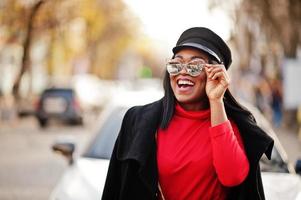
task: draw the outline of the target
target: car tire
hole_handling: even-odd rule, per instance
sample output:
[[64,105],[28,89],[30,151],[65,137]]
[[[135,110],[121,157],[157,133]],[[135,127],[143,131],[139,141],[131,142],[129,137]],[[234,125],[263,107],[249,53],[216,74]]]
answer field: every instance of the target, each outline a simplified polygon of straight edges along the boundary
[[39,119],[39,124],[41,128],[46,128],[47,124],[47,119]]
[[78,118],[70,120],[70,124],[75,125],[83,125],[83,121],[82,118]]

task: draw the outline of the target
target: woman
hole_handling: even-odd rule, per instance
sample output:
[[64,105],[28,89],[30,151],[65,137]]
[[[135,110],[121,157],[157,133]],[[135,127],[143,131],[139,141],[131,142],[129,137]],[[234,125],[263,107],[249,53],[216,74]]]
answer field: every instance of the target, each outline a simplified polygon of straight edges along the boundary
[[216,34],[207,28],[195,27],[183,32],[173,50],[174,56],[166,65],[166,74],[164,80],[165,95],[162,100],[143,106],[132,107],[125,115],[120,132],[113,151],[102,199],[106,200],[113,199],[164,199],[168,200],[181,199],[251,199],[249,200],[264,199],[264,195],[259,168],[259,160],[264,152],[270,158],[273,145],[273,140],[258,127],[251,113],[238,104],[227,89],[230,81],[226,71],[231,63],[231,51],[223,40]]

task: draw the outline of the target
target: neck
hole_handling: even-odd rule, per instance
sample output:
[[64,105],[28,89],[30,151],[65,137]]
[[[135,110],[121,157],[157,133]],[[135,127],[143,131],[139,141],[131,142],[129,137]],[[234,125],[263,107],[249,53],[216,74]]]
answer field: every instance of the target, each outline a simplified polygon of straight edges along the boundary
[[206,101],[192,102],[186,103],[188,102],[179,102],[180,106],[186,110],[189,111],[193,111],[204,110],[209,108],[209,103],[207,99]]

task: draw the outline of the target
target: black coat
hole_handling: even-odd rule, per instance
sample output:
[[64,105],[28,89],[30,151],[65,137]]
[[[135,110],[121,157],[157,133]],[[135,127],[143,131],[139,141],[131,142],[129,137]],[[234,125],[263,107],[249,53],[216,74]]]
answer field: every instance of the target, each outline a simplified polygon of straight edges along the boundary
[[[157,199],[158,191],[158,175],[156,155],[156,132],[160,124],[162,113],[162,99],[153,103],[143,106],[137,106],[128,110],[123,120],[120,132],[115,144],[110,163],[106,181],[102,197],[103,200],[153,200]],[[231,188],[229,199],[250,200],[264,199],[264,195],[259,166],[259,160],[264,153],[270,158],[273,145],[273,140],[255,124],[243,124],[243,122],[236,122],[243,140],[246,152],[250,165],[250,170],[248,176],[244,182],[238,186]]]

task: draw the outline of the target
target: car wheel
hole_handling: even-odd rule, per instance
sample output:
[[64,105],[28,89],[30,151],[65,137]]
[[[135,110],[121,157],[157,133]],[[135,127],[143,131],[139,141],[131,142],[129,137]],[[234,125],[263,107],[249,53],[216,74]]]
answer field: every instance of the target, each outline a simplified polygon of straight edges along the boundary
[[47,119],[39,119],[39,124],[41,128],[45,128],[47,125]]
[[77,122],[78,125],[83,125],[83,119],[81,118],[79,118]]
[[71,119],[69,120],[69,124],[74,125],[83,125],[83,122],[82,118],[74,118],[76,119]]

